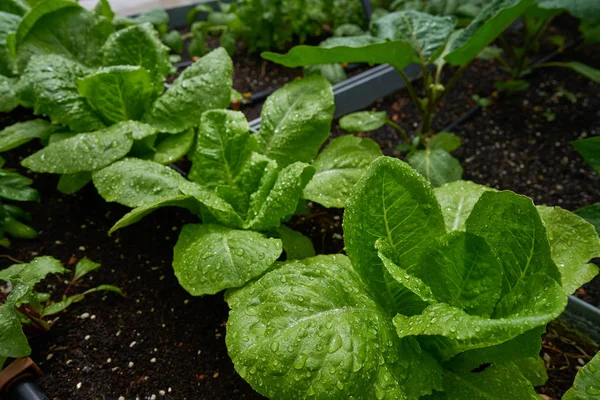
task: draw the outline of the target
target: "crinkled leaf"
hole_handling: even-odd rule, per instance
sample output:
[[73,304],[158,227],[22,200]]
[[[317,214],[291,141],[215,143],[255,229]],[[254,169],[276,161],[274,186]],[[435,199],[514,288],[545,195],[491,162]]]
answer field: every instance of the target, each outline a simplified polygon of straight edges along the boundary
[[346,251],[358,273],[368,284],[373,292],[378,296],[379,302],[393,312],[407,307],[404,302],[414,303],[412,294],[388,274],[379,258],[375,243],[380,238],[386,239],[395,252],[394,262],[405,269],[409,269],[417,263],[422,253],[432,240],[445,234],[444,218],[430,186],[421,175],[400,160],[386,157],[380,157],[372,163],[355,186],[347,203],[343,222],[345,246]]
[[185,156],[193,146],[196,134],[194,129],[191,128],[180,133],[166,136],[156,144],[156,150],[153,156],[153,161],[162,164],[168,164],[176,162]]
[[15,264],[5,269],[0,271],[0,280],[15,283],[19,281],[31,287],[43,280],[48,274],[62,274],[68,272],[59,261],[52,257],[45,256],[35,258],[32,262],[23,264]]
[[296,161],[309,162],[316,156],[319,149],[324,142],[328,138],[335,105],[331,86],[324,78],[315,76],[289,83],[268,97],[262,109],[260,130],[256,136],[261,153],[275,160],[281,168],[291,164]]
[[0,198],[18,201],[39,201],[40,196],[38,191],[30,187],[33,182],[32,180],[16,172],[4,170],[0,170]]
[[405,40],[411,43],[414,53],[413,61],[423,64],[429,63],[441,51],[453,30],[455,26],[455,18],[450,16],[438,16],[416,11],[399,11],[387,15],[374,21],[372,25],[376,36],[382,39],[390,41],[397,40]]
[[329,38],[318,46],[310,46],[302,45],[293,47],[287,54],[280,54],[269,52],[265,52],[260,55],[265,59],[289,67],[295,67],[318,64],[339,63],[346,62],[376,64],[390,64],[399,71],[411,63],[413,55],[412,47],[408,41],[402,40],[388,42],[371,36],[364,36]]
[[139,120],[150,107],[155,98],[156,93],[150,73],[144,68],[137,66],[117,66],[102,68],[91,74],[77,80],[77,86],[80,94],[109,124],[129,120]]
[[491,0],[487,5],[460,34],[453,42],[452,47],[449,52],[444,58],[449,63],[456,66],[467,64],[476,57],[487,46],[503,32],[533,4],[533,0]]
[[184,225],[174,250],[173,268],[180,284],[191,294],[197,296],[208,294],[214,294],[224,289],[238,287],[263,274],[277,259],[282,251],[282,240],[268,238],[256,232],[230,229],[219,225],[207,224]]
[[157,33],[149,22],[143,24],[131,26],[113,33],[106,41],[101,50],[104,66],[130,65],[143,67],[153,75],[159,77],[162,85],[162,78],[169,74],[171,67],[169,56],[168,48],[162,44]]
[[449,182],[460,180],[462,177],[463,169],[459,161],[455,158],[447,151],[441,148],[428,149],[415,151],[408,159],[409,164],[425,177],[426,177],[433,187],[437,187]]
[[304,190],[303,197],[328,207],[343,208],[352,189],[370,164],[382,154],[378,144],[370,139],[364,139],[347,135],[332,140],[318,156],[312,164],[317,171]]
[[84,98],[80,96],[77,88],[76,79],[85,76],[89,70],[77,62],[56,54],[36,56],[31,59],[21,79],[20,84],[24,88],[20,94],[22,100],[31,101],[36,115],[48,115],[53,123],[65,125],[75,132],[87,132],[103,128],[104,124]]
[[301,233],[294,230],[285,225],[282,225],[277,228],[277,233],[282,242],[284,251],[285,251],[287,260],[303,259],[315,256],[315,249],[310,239]]
[[538,211],[546,228],[547,235],[551,248],[552,258],[561,273],[562,286],[568,294],[574,293],[581,285],[590,281],[598,274],[598,267],[588,262],[592,259],[600,256],[600,239],[593,226],[580,217],[559,207],[551,207],[537,206]]
[[92,173],[88,171],[83,171],[72,174],[60,175],[59,181],[57,185],[57,189],[62,193],[67,194],[73,194],[81,189],[85,186],[92,181]]
[[35,138],[44,139],[60,128],[58,126],[50,124],[48,121],[40,119],[35,119],[24,122],[20,122],[7,127],[0,132],[0,152],[11,150],[24,144]]
[[431,137],[427,143],[427,147],[430,149],[440,148],[450,153],[460,147],[461,141],[459,137],[451,133],[447,132],[440,132]]
[[229,105],[233,66],[230,58],[224,49],[219,48],[205,56],[188,68],[179,76],[162,96],[158,98],[145,118],[147,122],[164,132],[177,133],[200,124],[201,115],[205,111],[213,109],[225,108]]
[[568,390],[563,397],[562,400],[596,400],[600,399],[600,355],[596,353],[596,356],[581,369],[577,374],[572,388]]
[[22,161],[22,165],[36,172],[43,172],[63,174],[72,174],[84,171],[94,171],[103,168],[124,157],[129,151],[133,143],[132,135],[139,129],[141,124],[133,121],[119,123],[107,128],[88,133],[82,133],[70,138],[53,143]]
[[249,125],[245,117],[241,112],[225,110],[213,110],[205,112],[202,116],[194,151],[192,167],[189,174],[189,179],[208,187],[213,188],[219,185],[233,185],[236,177],[249,159],[256,146],[251,139]]
[[18,106],[19,102],[17,95],[16,88],[16,84],[17,82],[16,78],[10,78],[0,75],[0,112],[9,112]]
[[0,357],[15,358],[27,356],[31,353],[31,348],[29,347],[27,339],[22,329],[20,321],[17,315],[15,307],[17,302],[22,298],[28,295],[31,291],[31,287],[23,283],[18,283],[13,289],[8,297],[6,302],[0,306]]
[[575,212],[578,215],[583,218],[595,227],[597,233],[600,235],[600,202],[592,205],[587,206],[580,209]]
[[183,194],[179,188],[182,183],[187,181],[180,174],[171,168],[152,161],[129,158],[115,163],[94,173],[93,182],[99,193],[106,201],[119,203],[132,208],[151,204]]
[[483,193],[487,191],[493,191],[494,189],[468,181],[461,180],[445,184],[434,189],[435,195],[440,205],[448,231],[465,230],[465,223],[473,208]]
[[600,136],[583,139],[572,142],[572,144],[586,162],[600,175]]
[[383,111],[379,112],[363,111],[347,114],[339,120],[339,124],[342,129],[349,132],[363,132],[372,131],[381,128],[388,120],[387,112]]
[[180,190],[185,194],[194,198],[201,203],[204,209],[203,218],[204,218],[207,212],[211,219],[231,228],[241,228],[244,224],[242,219],[231,205],[216,194],[201,186],[192,182],[186,181],[180,185]]
[[227,300],[231,308],[226,340],[229,353],[239,374],[262,394],[271,398],[309,398],[346,399],[350,393],[354,398],[369,399],[392,399],[417,398],[441,387],[441,368],[428,354],[397,337],[388,315],[377,303],[346,257],[341,255],[315,257],[300,261],[286,262],[279,268],[227,296]]
[[315,171],[313,166],[300,162],[289,165],[280,171],[276,179],[268,191],[259,191],[252,195],[251,205],[247,221],[245,225],[247,229],[262,231],[279,226],[282,221],[293,215],[297,204],[302,195],[304,189],[313,176]]

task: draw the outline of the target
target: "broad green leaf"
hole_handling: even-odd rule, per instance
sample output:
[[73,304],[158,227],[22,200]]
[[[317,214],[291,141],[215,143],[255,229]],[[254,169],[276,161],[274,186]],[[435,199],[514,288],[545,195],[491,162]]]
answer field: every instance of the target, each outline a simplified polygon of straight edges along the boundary
[[35,119],[24,122],[20,122],[7,127],[0,132],[0,152],[11,150],[24,144],[35,138],[44,139],[60,128],[58,126],[50,124],[48,121],[40,119]]
[[180,133],[173,135],[171,134],[160,140],[156,146],[156,151],[152,159],[156,162],[162,164],[169,164],[177,161],[186,155],[193,146],[196,134],[194,129],[191,128]]
[[470,315],[459,309],[444,303],[430,304],[421,314],[409,317],[399,314],[394,317],[394,324],[400,337],[417,336],[421,337],[420,341],[423,346],[443,359],[447,360],[464,351],[498,345],[514,338],[532,329],[545,325],[562,313],[567,303],[567,297],[561,287],[552,279],[545,275],[538,274],[529,277],[519,282],[513,291],[501,299],[492,318]]
[[487,191],[495,190],[469,181],[460,181],[448,183],[434,189],[435,195],[440,205],[443,214],[446,227],[448,231],[465,230],[465,223],[473,208],[483,193]]
[[92,261],[85,256],[84,258],[78,261],[75,267],[75,272],[73,277],[73,281],[76,281],[82,278],[89,273],[101,267],[101,264],[96,262]]
[[589,79],[597,83],[600,83],[600,70],[594,68],[582,63],[573,61],[574,62],[552,62],[541,65],[544,66],[551,66],[558,67],[569,68],[575,71]]
[[586,162],[600,175],[600,136],[596,136],[589,138],[583,139],[572,142],[572,144]]
[[523,358],[521,358],[512,362],[513,365],[517,367],[526,379],[535,387],[544,385],[548,381],[548,376],[546,370],[545,361],[539,356]]
[[70,59],[91,67],[99,66],[101,59],[100,49],[107,39],[115,31],[109,21],[102,17],[98,17],[75,2],[67,0],[47,0],[37,4],[32,10],[25,15],[16,32],[15,40],[18,66],[20,71],[24,70],[28,62],[33,55],[48,55],[52,54]]
[[596,354],[596,356],[581,369],[577,374],[572,388],[568,390],[563,397],[562,400],[596,400],[600,399],[600,355]]
[[424,65],[432,61],[443,48],[446,42],[453,31],[455,26],[455,18],[448,16],[436,16],[429,14],[416,11],[399,11],[387,15],[373,22],[372,26],[376,36],[382,39],[390,41],[397,40],[405,40],[411,43],[414,53],[413,61],[417,62]]
[[455,374],[447,371],[444,377],[444,392],[434,397],[437,400],[498,400],[505,399],[536,400],[540,399],[529,381],[522,374],[517,366],[510,364],[495,364],[480,372],[469,372],[461,374]]
[[162,78],[168,75],[171,69],[171,64],[169,60],[168,48],[163,45],[152,25],[148,23],[131,26],[113,33],[106,41],[101,50],[103,62],[104,66],[130,65],[143,67],[153,75],[159,77],[162,86]]
[[575,213],[586,220],[595,227],[597,233],[600,235],[600,202],[592,205],[587,206],[575,211]]
[[539,8],[553,10],[566,10],[572,15],[583,21],[592,24],[600,24],[600,4],[594,0],[538,0],[537,4]]
[[0,170],[0,198],[18,201],[39,201],[40,197],[38,191],[30,187],[33,182],[32,180],[16,172],[5,170]]
[[181,175],[171,168],[152,161],[129,158],[117,162],[107,167],[93,173],[93,182],[99,193],[106,201],[119,203],[132,208],[156,203],[166,199],[182,195],[179,185],[187,181]]
[[401,267],[408,270],[417,263],[422,253],[434,239],[445,234],[444,218],[430,186],[421,175],[400,160],[386,157],[381,157],[374,161],[356,184],[346,205],[343,227],[346,251],[358,273],[378,296],[379,302],[394,312],[402,308],[403,296],[407,290],[386,272],[374,243],[379,239],[386,239],[395,251],[394,261]]
[[332,119],[335,105],[331,86],[324,78],[313,76],[289,83],[268,97],[262,109],[261,116],[261,127],[256,137],[261,153],[275,160],[281,169],[297,161],[310,162],[316,155],[321,146],[329,136]]
[[0,357],[15,358],[27,356],[31,353],[31,349],[28,344],[28,341],[23,331],[15,308],[17,303],[31,292],[31,287],[23,283],[17,283],[13,288],[6,301],[0,308]]
[[562,286],[567,294],[572,294],[583,284],[589,282],[598,274],[598,267],[593,264],[589,263],[591,259],[600,257],[600,239],[593,226],[580,217],[559,207],[551,207],[537,206],[538,211],[546,228],[547,235],[551,248],[552,258],[561,273]]
[[299,398],[347,399],[349,395],[358,399],[415,399],[441,387],[441,368],[428,354],[412,344],[397,337],[387,312],[379,305],[345,256],[333,255],[283,263],[281,267],[237,290],[229,293],[226,298],[231,308],[226,342],[237,372],[264,396],[282,399]]
[[119,123],[104,129],[89,133],[82,133],[70,138],[53,143],[23,160],[22,165],[36,172],[42,172],[62,174],[72,174],[84,171],[93,171],[101,169],[124,157],[129,151],[133,143],[132,135],[138,130],[141,124],[133,121]]
[[408,159],[409,164],[425,177],[426,177],[433,187],[437,187],[447,183],[462,179],[463,169],[459,161],[455,158],[447,151],[441,148],[428,149],[424,150],[419,150],[410,155]]
[[21,282],[31,287],[43,280],[48,274],[62,274],[68,272],[59,261],[52,257],[46,256],[35,258],[32,262],[23,264],[15,264],[5,269],[0,271],[0,280],[14,283]]
[[301,162],[297,162],[287,166],[281,170],[273,184],[268,184],[270,190],[258,191],[252,195],[250,208],[245,226],[248,229],[263,231],[279,226],[282,221],[293,215],[299,200],[305,187],[313,176],[315,171],[314,167]]
[[268,238],[256,232],[230,229],[219,225],[207,224],[184,225],[174,250],[173,267],[180,284],[190,293],[195,296],[214,294],[228,288],[240,287],[249,281],[263,274],[277,259],[282,251],[282,240]]
[[287,54],[280,54],[269,52],[265,52],[260,55],[265,59],[289,67],[295,67],[318,64],[339,63],[367,63],[372,65],[381,64],[389,64],[400,71],[411,62],[413,55],[412,47],[408,41],[403,40],[387,42],[374,37],[365,35],[364,36],[331,38],[323,42],[318,46],[310,46],[302,45],[293,47]]
[[430,149],[440,148],[450,153],[460,147],[461,141],[459,137],[451,133],[447,132],[441,132],[436,134],[427,141],[427,147]]
[[13,76],[16,74],[16,62],[7,45],[8,36],[15,33],[22,18],[18,15],[8,12],[1,8],[1,7],[6,5],[7,1],[3,1],[0,5],[0,75]]
[[203,219],[206,215],[207,212],[210,217],[211,221],[216,221],[227,227],[236,229],[243,227],[244,223],[242,219],[230,204],[216,194],[201,186],[192,182],[186,181],[180,185],[180,190],[185,194],[194,198],[204,207]]
[[16,88],[17,78],[10,78],[0,75],[0,112],[10,112],[19,105],[19,101],[17,95]]
[[90,75],[77,79],[77,85],[80,95],[110,124],[122,121],[139,120],[150,107],[155,98],[156,91],[153,85],[152,77],[146,69],[138,66],[116,66],[103,68]]
[[302,193],[304,198],[318,203],[327,207],[343,208],[353,188],[372,161],[383,155],[377,143],[370,139],[364,139],[347,135],[332,140],[318,156],[312,164],[317,171]]
[[91,107],[79,93],[77,88],[76,79],[85,76],[88,71],[83,65],[59,55],[53,55],[36,56],[31,59],[21,79],[20,85],[25,88],[20,95],[22,100],[31,101],[36,115],[48,115],[53,123],[65,125],[75,132],[87,132],[103,128],[104,124]]
[[173,30],[162,36],[162,41],[173,53],[180,54],[184,51],[184,44],[182,36],[180,32],[176,30]]
[[27,13],[30,9],[30,4],[28,4],[26,0],[3,0],[0,4],[0,11],[1,11],[19,16],[22,16]]
[[236,177],[250,157],[256,146],[251,139],[249,125],[245,117],[241,112],[225,110],[213,110],[205,112],[202,116],[192,159],[193,163],[188,178],[211,189],[219,185],[233,185]]
[[92,173],[88,171],[83,171],[72,174],[60,175],[59,181],[57,185],[57,189],[62,193],[67,194],[74,194],[85,186],[92,181]]
[[115,18],[115,14],[110,5],[108,0],[98,0],[98,2],[95,7],[93,12],[97,15],[105,17],[107,20],[111,21]]
[[324,64],[310,65],[303,68],[303,72],[304,76],[320,75],[333,85],[341,82],[347,79],[346,73],[343,67],[339,64],[334,63],[332,64]]
[[162,96],[158,98],[145,118],[147,122],[164,132],[177,133],[200,124],[201,115],[205,111],[213,109],[225,108],[229,105],[233,66],[230,58],[224,49],[219,48],[205,56],[188,68],[179,76]]
[[503,282],[503,295],[509,293],[522,280],[533,275],[544,274],[560,283],[560,273],[551,256],[551,250],[546,231],[539,214],[530,198],[521,196],[509,191],[496,192],[486,191],[479,198],[466,222],[466,231],[487,239],[488,243],[493,247],[502,263],[504,273]]
[[372,131],[381,128],[388,120],[387,112],[383,111],[379,112],[361,111],[346,115],[339,120],[340,127],[344,130],[351,133]]
[[315,249],[310,239],[301,233],[294,230],[285,225],[282,225],[277,228],[277,233],[282,242],[284,251],[286,252],[286,260],[303,259],[315,256]]
[[503,32],[533,4],[533,0],[492,0],[487,5],[461,33],[454,41],[450,52],[445,56],[445,60],[449,63],[456,66],[465,65],[474,59],[487,46]]

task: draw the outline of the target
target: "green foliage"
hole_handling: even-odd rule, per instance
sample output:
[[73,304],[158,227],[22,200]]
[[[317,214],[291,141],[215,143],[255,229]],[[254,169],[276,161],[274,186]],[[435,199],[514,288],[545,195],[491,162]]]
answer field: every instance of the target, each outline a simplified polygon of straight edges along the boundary
[[567,391],[562,399],[565,400],[595,400],[600,399],[600,355],[596,354],[596,356],[583,367],[577,374],[572,388]]
[[[187,18],[188,22],[191,26],[192,39],[189,49],[190,56],[201,56],[206,53],[205,40],[210,36],[219,36],[219,42],[221,47],[225,48],[230,55],[234,54],[236,50],[236,42],[243,32],[249,29],[248,25],[242,22],[238,14],[238,4],[235,2],[231,3],[217,2],[217,10],[206,4],[199,4],[188,13]],[[199,13],[204,14],[206,18],[202,21],[195,22]]]
[[[413,398],[429,395],[437,399],[488,398],[537,398],[532,385],[546,380],[538,357],[544,325],[564,311],[572,277],[585,270],[580,260],[592,253],[577,255],[592,242],[597,247],[600,239],[583,220],[561,209],[536,208],[530,199],[507,191],[499,192],[468,182],[456,182],[433,190],[423,177],[399,160],[383,157],[374,161],[356,185],[346,206],[344,227],[347,257],[336,254],[280,263],[259,278],[225,296],[231,308],[226,342],[237,372],[262,394],[274,398]],[[572,238],[555,238],[555,231],[575,229]],[[564,243],[574,242],[576,237],[583,241],[573,250]]]
[[75,267],[75,272],[61,300],[56,302],[43,297],[35,289],[35,285],[43,280],[49,275],[62,275],[70,272],[64,268],[60,262],[52,257],[37,257],[32,262],[25,264],[16,264],[0,271],[0,280],[12,285],[12,289],[6,298],[0,301],[0,359],[3,363],[8,358],[26,357],[31,351],[22,327],[42,333],[50,329],[52,322],[45,317],[61,312],[71,304],[82,301],[87,295],[99,291],[111,291],[122,295],[121,289],[111,285],[102,285],[79,294],[69,295],[69,290],[81,280],[87,274],[99,268],[100,264],[95,263],[86,258],[80,260]]

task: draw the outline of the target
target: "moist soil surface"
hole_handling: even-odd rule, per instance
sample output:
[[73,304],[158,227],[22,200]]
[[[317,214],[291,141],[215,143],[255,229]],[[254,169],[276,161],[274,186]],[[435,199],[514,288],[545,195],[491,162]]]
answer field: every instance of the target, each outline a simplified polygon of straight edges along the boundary
[[[33,218],[32,225],[41,231],[36,240],[13,241],[13,247],[5,251],[5,255],[26,262],[38,255],[53,255],[70,266],[84,256],[101,263],[103,267],[88,276],[70,292],[80,292],[103,283],[121,286],[127,297],[123,298],[113,293],[95,293],[59,315],[50,332],[31,341],[34,359],[47,374],[38,381],[51,399],[153,399],[246,399],[261,398],[235,372],[225,346],[225,331],[228,309],[222,295],[194,298],[180,287],[171,269],[172,251],[182,224],[198,222],[187,211],[173,208],[161,209],[134,225],[107,236],[106,231],[129,209],[104,202],[91,185],[71,197],[56,191],[57,178],[53,176],[30,174],[19,166],[19,160],[39,148],[36,142],[5,154],[6,165],[32,177],[42,197],[42,203],[23,205]],[[599,134],[600,96],[597,85],[567,70],[546,69],[530,77],[531,87],[491,105],[454,130],[464,143],[455,153],[465,168],[464,178],[500,189],[508,189],[532,197],[537,204],[557,205],[572,210],[600,200],[600,180],[571,147],[571,140]],[[547,364],[550,380],[539,392],[558,400],[572,383],[575,374],[597,349],[553,322],[548,329],[541,354]],[[477,61],[446,99],[436,118],[434,127],[439,130],[465,113],[473,105],[472,94],[485,96],[493,91],[493,82],[502,77],[493,62]],[[312,205],[310,215],[295,217],[289,225],[311,237],[318,253],[342,252],[342,212]],[[376,103],[371,109],[388,111],[394,120],[411,132],[417,129],[415,112],[404,91]],[[377,140],[386,155],[403,156],[393,149],[401,140],[392,129],[385,128],[361,135]],[[38,289],[50,292],[57,301],[66,287],[68,277],[47,279]],[[600,280],[596,279],[578,293],[587,301],[600,306]],[[600,68],[597,46],[580,53],[566,56]],[[20,109],[8,115],[0,115],[0,127],[33,117],[28,111]],[[333,129],[333,137],[343,133],[337,125]],[[12,261],[0,258],[3,267],[11,265]]]

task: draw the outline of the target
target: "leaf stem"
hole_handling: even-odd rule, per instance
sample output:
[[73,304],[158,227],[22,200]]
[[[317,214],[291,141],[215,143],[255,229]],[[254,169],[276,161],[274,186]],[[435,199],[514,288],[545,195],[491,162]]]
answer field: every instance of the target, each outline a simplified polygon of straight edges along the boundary
[[401,135],[406,143],[409,144],[410,142],[409,138],[405,130],[398,124],[389,119],[387,119],[386,122],[387,125],[391,126],[397,130]]

